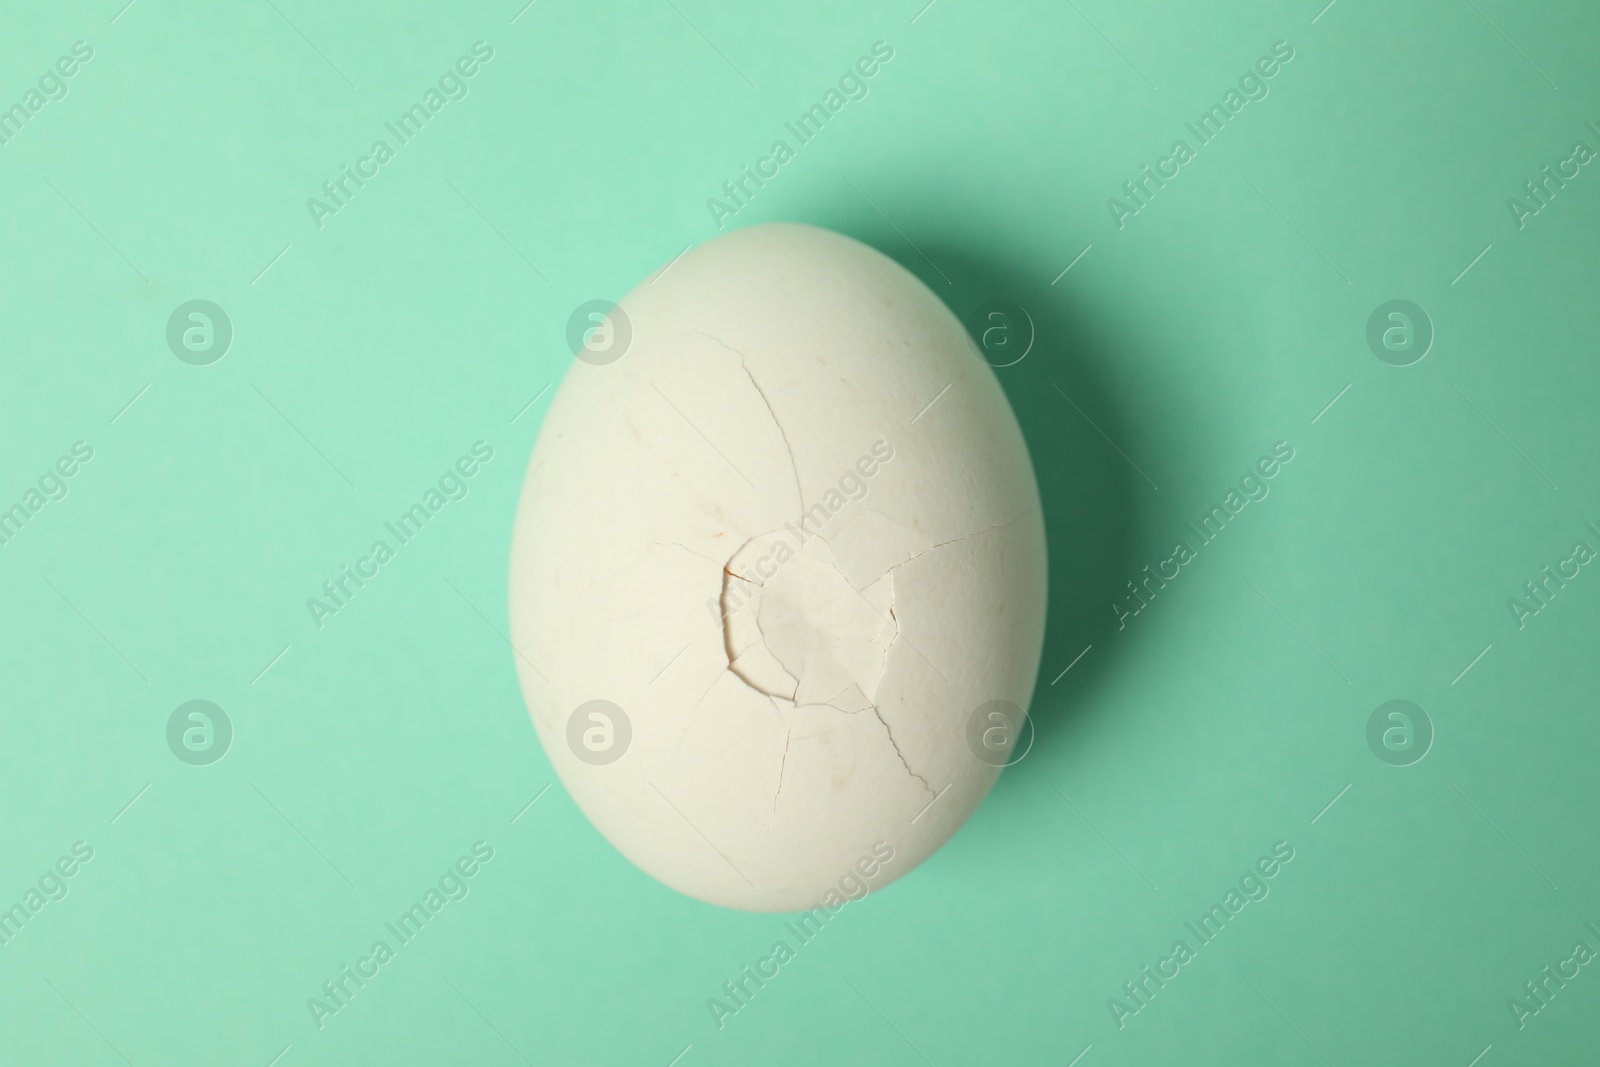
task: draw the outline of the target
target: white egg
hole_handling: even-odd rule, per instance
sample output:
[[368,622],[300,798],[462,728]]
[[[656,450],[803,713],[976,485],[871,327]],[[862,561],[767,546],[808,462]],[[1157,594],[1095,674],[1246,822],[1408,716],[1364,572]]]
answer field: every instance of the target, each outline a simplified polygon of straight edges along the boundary
[[605,837],[646,873],[683,893],[718,905],[784,912],[840,901],[908,873],[959,829],[995,782],[1031,698],[1041,653],[1047,586],[1044,525],[1032,466],[1016,419],[994,375],[957,319],[922,282],[879,252],[828,230],[777,223],[734,231],[692,251],[627,296],[559,386],[528,466],[513,537],[509,612],[521,686],[548,757],[576,802]]

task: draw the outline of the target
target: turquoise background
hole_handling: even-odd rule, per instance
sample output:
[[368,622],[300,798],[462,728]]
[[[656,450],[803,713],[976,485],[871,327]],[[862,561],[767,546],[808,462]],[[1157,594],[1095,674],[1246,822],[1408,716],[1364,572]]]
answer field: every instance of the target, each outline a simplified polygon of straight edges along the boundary
[[[0,107],[23,96],[80,39],[94,55],[0,151],[0,507],[11,507],[80,439],[95,454],[1,551],[0,907],[19,901],[77,840],[94,855],[0,952],[0,1061],[22,1064],[852,1064],[1579,1063],[1596,1052],[1600,975],[1588,965],[1520,1028],[1507,1002],[1600,925],[1594,779],[1600,578],[1586,568],[1519,629],[1507,601],[1600,523],[1596,274],[1600,176],[1588,165],[1519,229],[1506,202],[1600,123],[1594,7],[1487,0],[1272,2],[737,4],[708,0],[356,5],[113,1],[12,7],[0,38]],[[1038,335],[1026,360],[998,372],[1030,440],[1050,529],[1051,607],[1029,750],[951,844],[913,874],[845,910],[720,1031],[705,1002],[784,934],[782,917],[717,910],[656,885],[607,845],[554,780],[520,699],[504,634],[509,529],[523,468],[569,355],[565,322],[582,301],[621,294],[717,229],[705,203],[881,39],[895,57],[728,225],[803,220],[854,235],[907,265],[964,317],[991,298],[1024,306]],[[480,439],[495,457],[338,615],[315,627],[305,601]],[[478,840],[494,850],[468,887],[319,1030],[305,1005]],[[319,229],[305,204],[480,39],[495,51],[454,100]],[[1107,1005],[1280,840],[1295,856],[1209,946],[1119,1029]],[[1295,459],[1123,629],[1110,603],[1281,439]],[[1107,203],[1280,40],[1295,57],[1120,230]],[[1416,301],[1436,331],[1425,359],[1396,368],[1367,348],[1367,317],[1388,299]],[[1367,748],[1367,718],[1391,698],[1419,704],[1436,734],[1422,761],[1393,767]],[[221,761],[194,767],[167,748],[167,718],[192,698],[222,706],[235,733]],[[167,348],[167,318],[195,298],[223,307],[235,334],[224,359],[195,367]]]

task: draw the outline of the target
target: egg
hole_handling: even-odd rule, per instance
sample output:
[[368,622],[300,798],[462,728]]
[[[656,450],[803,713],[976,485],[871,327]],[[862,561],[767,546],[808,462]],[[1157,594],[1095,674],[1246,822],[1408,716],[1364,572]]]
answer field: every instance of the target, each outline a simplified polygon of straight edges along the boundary
[[763,912],[835,907],[907,874],[948,840],[982,801],[1022,735],[1040,661],[1047,591],[1045,534],[1036,481],[1022,433],[996,378],[956,316],[912,274],[879,252],[827,229],[772,223],[734,231],[693,249],[576,329],[578,353],[553,399],[527,468],[514,527],[508,596],[513,658],[532,721],[555,772],[593,825],[638,868],[683,894],[722,906]]

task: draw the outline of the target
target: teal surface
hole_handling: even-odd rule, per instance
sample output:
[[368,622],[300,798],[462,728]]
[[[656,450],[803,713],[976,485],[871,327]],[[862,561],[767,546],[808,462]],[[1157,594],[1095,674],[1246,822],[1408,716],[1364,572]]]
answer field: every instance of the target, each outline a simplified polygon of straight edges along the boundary
[[[1169,2],[732,4],[718,0],[353,5],[103,0],[9,7],[0,52],[0,332],[0,815],[0,1062],[20,1064],[1070,1064],[1577,1064],[1600,1048],[1600,865],[1595,851],[1600,518],[1597,234],[1600,230],[1600,12],[1582,3]],[[524,466],[569,353],[566,320],[583,301],[619,297],[692,244],[771,219],[811,222],[858,237],[908,266],[965,318],[992,299],[1023,307],[1033,347],[999,374],[1032,448],[1050,535],[1050,612],[1030,749],[951,843],[911,875],[842,911],[719,1027],[706,1003],[787,934],[782,917],[721,911],[658,886],[609,847],[554,780],[521,701],[504,635],[509,529]],[[435,487],[443,499],[425,528],[398,544],[385,527]],[[781,141],[791,157],[734,201],[723,188]],[[785,127],[838,88],[838,111],[804,144]],[[868,78],[840,82],[878,45],[893,54]],[[422,932],[389,929],[432,890]],[[330,602],[347,565],[369,576]]]

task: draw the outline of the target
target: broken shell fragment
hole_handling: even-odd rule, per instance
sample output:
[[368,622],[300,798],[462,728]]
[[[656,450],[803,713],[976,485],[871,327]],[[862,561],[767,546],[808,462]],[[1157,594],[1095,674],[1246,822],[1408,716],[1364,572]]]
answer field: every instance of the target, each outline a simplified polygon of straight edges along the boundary
[[859,894],[905,875],[947,840],[981,802],[1006,760],[979,759],[966,741],[971,715],[998,700],[1027,708],[1040,661],[1046,598],[1045,533],[1026,443],[996,378],[955,316],[914,276],[875,250],[827,230],[777,223],[739,230],[694,249],[627,297],[595,334],[625,340],[626,351],[574,362],[555,397],[528,465],[513,536],[509,606],[516,666],[531,716],[551,763],[586,816],[623,854],[656,879],[702,901],[756,911],[798,910]]

